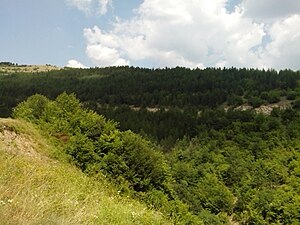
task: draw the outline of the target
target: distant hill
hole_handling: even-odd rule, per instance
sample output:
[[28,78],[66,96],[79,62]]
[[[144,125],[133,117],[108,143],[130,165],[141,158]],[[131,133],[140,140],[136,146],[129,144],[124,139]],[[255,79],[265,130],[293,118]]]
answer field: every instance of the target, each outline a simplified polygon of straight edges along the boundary
[[6,74],[17,73],[29,73],[44,72],[48,72],[54,70],[59,70],[62,69],[56,66],[47,64],[45,65],[18,65],[13,63],[5,62],[0,62],[0,74],[2,73]]
[[171,224],[168,220],[164,219],[162,215],[154,211],[149,210],[143,205],[129,198],[120,197],[117,190],[113,187],[100,175],[97,179],[88,177],[75,167],[65,161],[63,155],[57,147],[44,137],[40,133],[37,129],[28,123],[19,120],[5,119],[0,119],[0,218],[1,224],[73,224],[160,224]]

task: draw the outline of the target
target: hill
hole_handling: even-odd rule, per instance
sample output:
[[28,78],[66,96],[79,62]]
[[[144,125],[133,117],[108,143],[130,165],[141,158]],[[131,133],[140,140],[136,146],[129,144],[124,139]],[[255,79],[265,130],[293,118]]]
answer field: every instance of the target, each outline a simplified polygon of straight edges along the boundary
[[48,65],[24,65],[6,64],[1,64],[0,62],[0,76],[1,74],[8,75],[14,73],[33,73],[44,72],[48,72],[54,70],[59,70],[62,68],[59,68],[59,67],[47,64]]
[[[75,69],[67,68],[41,73],[15,73],[9,76],[0,76],[0,117],[10,116],[12,108],[31,95],[38,93],[53,99],[63,92],[75,93],[79,99],[91,109],[104,116],[120,123],[120,129],[124,131],[129,129],[144,136],[156,141],[168,149],[173,146],[175,142],[185,136],[196,137],[198,127],[202,125],[197,122],[202,112],[208,109],[221,109],[225,110],[232,109],[249,109],[268,114],[275,108],[279,109],[292,108],[300,108],[300,90],[299,86],[300,72],[288,70],[277,71],[273,70],[242,69],[230,68],[219,69],[215,68],[197,69],[182,68],[178,67],[174,68],[154,69],[138,68],[124,67],[93,68],[87,69]],[[176,122],[183,121],[183,123]]]
[[26,122],[20,120],[6,119],[0,119],[0,218],[1,224],[83,224],[171,224],[171,222],[163,218],[162,214],[149,210],[142,204],[129,198],[121,197],[118,192],[104,177],[99,174],[97,178],[92,178],[87,176],[74,166],[66,162],[58,146],[54,145],[50,140],[46,138],[32,125]]
[[[0,112],[18,118],[24,119],[38,126],[59,148],[59,152],[66,154],[68,161],[75,165],[83,172],[92,177],[102,174],[116,186],[121,196],[137,199],[146,204],[148,208],[157,210],[177,224],[201,224],[210,225],[235,224],[295,224],[299,221],[300,201],[299,183],[300,159],[300,101],[299,72],[287,70],[277,72],[273,70],[263,71],[251,69],[220,69],[208,68],[204,70],[182,68],[146,69],[126,67],[115,68],[69,69],[33,74],[18,73],[7,76],[0,76]],[[11,110],[18,103],[17,107]]]

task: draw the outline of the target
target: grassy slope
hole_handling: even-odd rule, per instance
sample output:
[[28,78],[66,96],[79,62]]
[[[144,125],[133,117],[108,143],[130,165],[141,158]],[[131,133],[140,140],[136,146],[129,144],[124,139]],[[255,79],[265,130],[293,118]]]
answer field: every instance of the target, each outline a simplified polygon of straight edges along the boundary
[[56,154],[57,150],[49,141],[44,139],[39,132],[31,125],[22,121],[7,119],[0,119],[0,218],[1,224],[95,224],[170,224],[170,222],[164,219],[161,214],[149,210],[143,205],[133,200],[118,196],[118,191],[104,180],[100,178],[96,180],[88,177],[73,166],[65,162],[56,160],[51,157]]
[[62,69],[56,66],[48,65],[25,65],[23,66],[0,66],[0,72],[7,74],[14,73],[21,73],[19,72],[26,73],[45,72],[47,72],[53,70],[58,70]]

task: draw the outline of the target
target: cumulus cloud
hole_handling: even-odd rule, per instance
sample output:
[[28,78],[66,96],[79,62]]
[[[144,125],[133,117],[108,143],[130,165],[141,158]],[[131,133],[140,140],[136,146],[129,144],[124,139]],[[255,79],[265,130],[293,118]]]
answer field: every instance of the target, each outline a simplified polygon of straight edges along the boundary
[[[244,0],[231,11],[226,10],[228,0],[192,0],[188,1],[176,0],[145,0],[138,8],[134,17],[123,20],[117,19],[110,30],[105,31],[97,26],[84,29],[84,35],[87,41],[86,53],[96,65],[126,65],[130,63],[137,66],[146,61],[148,65],[156,67],[172,66],[201,67],[215,66],[256,67],[262,68],[271,67],[277,68],[288,67],[299,69],[299,64],[293,59],[300,51],[297,23],[299,24],[299,15],[289,15],[290,11],[286,10],[277,14],[286,15],[274,21],[260,21],[249,13],[251,0]],[[266,4],[272,7],[270,0],[260,0]],[[285,4],[282,0],[271,0],[278,3]],[[271,41],[266,42],[267,36]],[[289,49],[291,45],[295,49]]]
[[69,60],[67,65],[66,66],[66,67],[77,68],[88,68],[81,63],[74,59],[70,59],[72,60]]
[[262,20],[277,20],[275,19],[286,17],[295,14],[299,14],[300,12],[300,1],[298,0],[262,0],[258,1],[248,0],[243,0],[240,5],[241,8],[242,6],[245,10],[245,15],[255,19]]
[[261,50],[260,56],[265,65],[268,67],[283,69],[289,68],[297,70],[300,69],[299,58],[300,60],[300,31],[299,27],[300,21],[300,15],[294,15],[284,19],[276,22],[269,28],[268,33],[270,36],[271,41],[267,44],[265,48]]
[[129,65],[129,61],[121,57],[121,51],[120,46],[119,39],[116,35],[103,33],[96,25],[93,29],[88,28],[84,29],[84,35],[87,41],[87,45],[86,52],[87,56],[92,60],[95,65],[100,66],[116,66]]
[[107,13],[108,7],[111,3],[111,0],[66,0],[67,4],[68,4],[71,6],[75,7],[79,10],[85,12],[83,13],[90,14],[94,13],[98,14],[103,15]]

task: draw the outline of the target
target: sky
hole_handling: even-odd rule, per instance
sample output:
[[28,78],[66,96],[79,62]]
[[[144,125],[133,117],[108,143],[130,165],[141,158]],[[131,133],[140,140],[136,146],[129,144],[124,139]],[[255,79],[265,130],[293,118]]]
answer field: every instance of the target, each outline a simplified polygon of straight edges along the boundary
[[81,67],[97,67],[126,65],[153,68],[182,66],[191,68],[220,67],[254,68],[265,69],[272,68],[277,70],[284,69],[300,70],[300,0],[130,0],[0,0],[0,61],[7,61],[22,64],[48,64],[60,66]]

